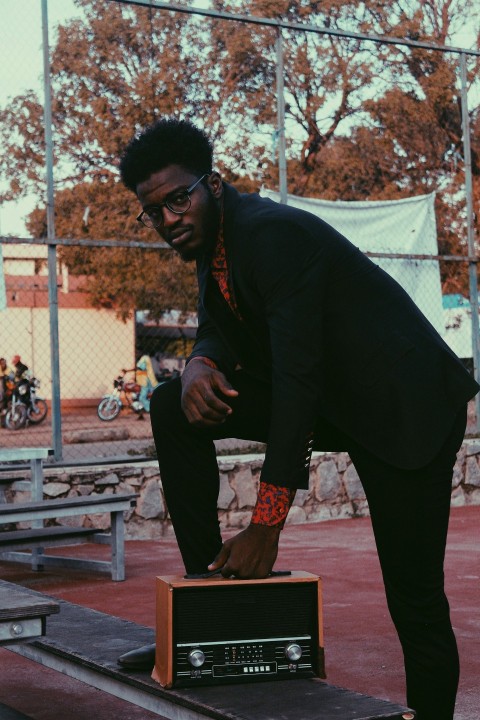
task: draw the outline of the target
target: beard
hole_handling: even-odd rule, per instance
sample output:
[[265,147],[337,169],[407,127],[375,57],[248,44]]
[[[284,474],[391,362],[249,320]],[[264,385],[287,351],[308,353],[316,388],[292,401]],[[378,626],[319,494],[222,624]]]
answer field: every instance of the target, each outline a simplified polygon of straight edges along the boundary
[[209,192],[201,217],[199,217],[193,229],[192,243],[186,243],[184,247],[173,248],[184,262],[190,262],[195,261],[200,257],[204,255],[212,255],[218,238],[222,215],[223,197],[219,203]]

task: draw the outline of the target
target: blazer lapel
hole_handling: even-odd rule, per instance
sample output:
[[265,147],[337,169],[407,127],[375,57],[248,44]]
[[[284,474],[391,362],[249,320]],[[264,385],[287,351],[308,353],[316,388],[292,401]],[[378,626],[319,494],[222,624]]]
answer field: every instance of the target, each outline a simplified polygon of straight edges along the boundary
[[208,315],[227,345],[233,352],[241,366],[260,379],[268,378],[268,366],[261,351],[259,344],[246,325],[236,317],[221,293],[217,283],[211,275],[208,262],[204,262],[198,269],[200,299]]

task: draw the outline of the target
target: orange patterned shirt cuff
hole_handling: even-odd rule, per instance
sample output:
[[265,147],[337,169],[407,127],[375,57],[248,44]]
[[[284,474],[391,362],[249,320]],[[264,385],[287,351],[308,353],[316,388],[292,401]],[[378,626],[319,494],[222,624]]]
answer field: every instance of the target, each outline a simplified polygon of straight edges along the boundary
[[252,514],[251,523],[277,527],[282,529],[295,496],[297,490],[286,487],[279,487],[272,484],[261,481],[256,504]]

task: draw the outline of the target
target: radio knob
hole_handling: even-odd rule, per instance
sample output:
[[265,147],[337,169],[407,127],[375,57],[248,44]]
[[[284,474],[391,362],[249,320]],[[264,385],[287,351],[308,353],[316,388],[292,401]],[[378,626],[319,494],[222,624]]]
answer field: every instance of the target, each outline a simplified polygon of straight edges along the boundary
[[205,656],[204,652],[200,649],[196,648],[189,651],[188,656],[187,654],[187,659],[191,666],[196,668],[200,667],[204,664],[205,660]]
[[292,642],[285,645],[285,655],[288,660],[292,662],[298,661],[302,656],[302,649],[298,643]]

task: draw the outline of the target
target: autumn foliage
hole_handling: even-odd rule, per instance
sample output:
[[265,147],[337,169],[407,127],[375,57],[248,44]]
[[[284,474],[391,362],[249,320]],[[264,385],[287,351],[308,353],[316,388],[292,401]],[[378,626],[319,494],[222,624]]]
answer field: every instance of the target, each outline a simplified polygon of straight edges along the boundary
[[[111,0],[76,0],[84,16],[59,27],[52,53],[52,69],[56,199],[56,235],[61,238],[159,240],[155,234],[136,223],[138,200],[118,183],[118,157],[133,134],[161,116],[187,117],[206,129],[215,143],[217,168],[243,191],[277,187],[275,28],[121,4]],[[384,200],[435,192],[440,254],[466,254],[464,171],[458,54],[311,33],[283,30],[288,186],[291,193],[333,200]],[[213,0],[212,6],[221,11],[277,19],[326,28],[420,40],[435,44],[454,44],[455,33],[468,17],[470,27],[478,27],[479,7],[473,0],[352,1],[260,0],[224,2]],[[124,318],[136,308],[149,309],[155,316],[168,308],[194,309],[196,294],[194,268],[176,259],[169,251],[64,246],[60,251],[71,272],[85,275],[94,305],[114,307]],[[45,236],[43,115],[42,99],[29,91],[0,110],[1,172],[8,185],[4,200],[35,192],[40,203],[29,219],[28,227],[33,236]],[[468,56],[468,73],[475,211],[478,216],[480,201],[478,58]],[[442,263],[442,279],[444,292],[467,291],[467,271]]]

